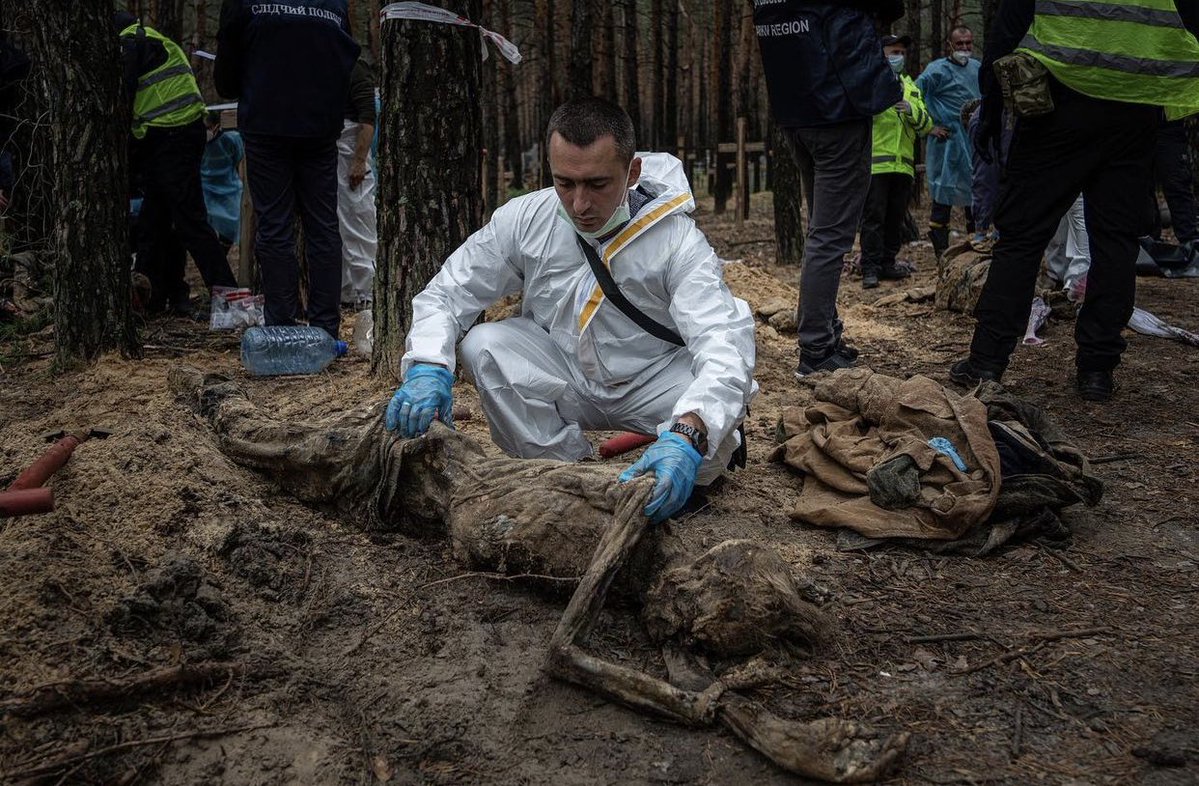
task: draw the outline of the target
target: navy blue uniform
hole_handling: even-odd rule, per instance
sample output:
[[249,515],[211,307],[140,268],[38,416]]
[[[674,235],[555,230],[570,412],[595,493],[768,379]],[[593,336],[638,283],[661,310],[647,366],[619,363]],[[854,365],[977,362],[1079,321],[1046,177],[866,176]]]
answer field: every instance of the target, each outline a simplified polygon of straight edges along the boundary
[[248,183],[257,218],[256,254],[262,276],[267,325],[291,325],[299,316],[299,266],[295,251],[294,216],[298,211],[303,226],[308,277],[307,321],[337,337],[340,322],[341,242],[337,219],[337,138],[341,131],[351,74],[360,49],[349,33],[348,0],[284,0],[277,2],[226,0],[222,7],[214,76],[219,94],[238,99],[238,126],[245,143]]

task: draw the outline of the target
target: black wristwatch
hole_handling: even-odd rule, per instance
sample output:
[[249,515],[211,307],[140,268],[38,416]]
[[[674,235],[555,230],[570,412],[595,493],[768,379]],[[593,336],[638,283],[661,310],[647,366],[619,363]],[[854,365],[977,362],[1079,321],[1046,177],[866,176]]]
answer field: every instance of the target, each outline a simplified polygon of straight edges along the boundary
[[702,430],[696,427],[680,422],[675,422],[669,429],[670,432],[680,434],[688,438],[691,442],[693,446],[701,456],[706,456],[708,449],[708,445],[707,434]]

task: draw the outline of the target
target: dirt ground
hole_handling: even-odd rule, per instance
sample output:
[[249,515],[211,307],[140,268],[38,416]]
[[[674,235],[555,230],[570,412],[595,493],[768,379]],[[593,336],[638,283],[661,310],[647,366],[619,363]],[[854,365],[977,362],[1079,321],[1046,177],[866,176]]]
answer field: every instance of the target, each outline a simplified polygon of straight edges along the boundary
[[[233,663],[199,684],[100,703],[63,707],[35,717],[0,716],[0,782],[16,782],[40,770],[48,783],[274,784],[279,783],[715,784],[796,782],[725,732],[687,729],[637,714],[540,674],[545,648],[565,601],[463,571],[444,542],[366,533],[353,521],[301,504],[222,456],[210,428],[170,395],[166,373],[180,363],[234,375],[258,404],[282,418],[309,419],[390,395],[391,384],[370,378],[364,360],[345,359],[317,377],[258,380],[240,371],[236,339],[179,319],[149,324],[144,361],[109,358],[82,372],[51,376],[45,331],[6,346],[0,381],[0,489],[40,453],[46,430],[94,425],[112,430],[111,439],[85,443],[53,481],[57,512],[0,522],[0,702],[64,680],[90,678],[120,681],[177,664]],[[738,536],[773,545],[800,573],[826,588],[840,629],[834,645],[789,665],[784,682],[755,693],[778,714],[802,720],[834,714],[913,734],[909,753],[889,784],[1182,784],[1199,782],[1199,644],[1195,606],[1199,560],[1199,367],[1196,348],[1130,333],[1117,399],[1107,405],[1082,405],[1073,395],[1071,325],[1050,324],[1045,347],[1019,349],[1005,383],[1055,415],[1098,464],[1107,492],[1098,508],[1069,511],[1073,540],[1064,550],[1026,542],[983,560],[906,551],[838,552],[835,534],[789,520],[802,480],[784,467],[766,462],[780,408],[808,400],[794,379],[794,335],[758,325],[760,395],[747,426],[751,463],[673,530],[695,548]],[[924,303],[874,306],[895,284],[865,293],[851,277],[840,294],[848,335],[877,372],[938,378],[966,348],[972,321]],[[731,287],[754,306],[776,297],[794,300],[797,270],[773,268],[768,197],[756,196],[754,216],[743,228],[702,208],[698,219],[723,257],[744,262],[727,268]],[[1141,279],[1138,305],[1190,330],[1199,330],[1199,281]],[[659,662],[632,613],[609,611],[592,645],[603,654],[656,669]],[[455,393],[474,416],[459,427],[488,443],[474,391],[463,382]],[[914,284],[931,284],[936,272],[926,243],[906,250],[919,267]],[[632,458],[610,460],[614,475]]]

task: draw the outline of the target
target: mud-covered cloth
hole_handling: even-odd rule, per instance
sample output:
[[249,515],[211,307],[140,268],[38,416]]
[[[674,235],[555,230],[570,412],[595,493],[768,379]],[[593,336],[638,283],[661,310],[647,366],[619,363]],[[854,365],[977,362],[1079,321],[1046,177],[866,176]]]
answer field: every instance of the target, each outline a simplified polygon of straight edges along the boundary
[[[903,381],[861,368],[837,371],[814,386],[815,405],[785,409],[780,424],[780,444],[772,456],[805,474],[804,487],[791,517],[813,525],[852,529],[849,547],[860,548],[895,539],[925,548],[985,553],[1018,535],[1068,536],[1056,513],[1072,503],[1096,504],[1102,494],[1102,483],[1091,475],[1085,456],[1043,411],[1006,393],[1001,386],[989,384],[964,397],[920,375]],[[967,469],[961,471],[952,457],[928,445],[934,436],[947,439]]]

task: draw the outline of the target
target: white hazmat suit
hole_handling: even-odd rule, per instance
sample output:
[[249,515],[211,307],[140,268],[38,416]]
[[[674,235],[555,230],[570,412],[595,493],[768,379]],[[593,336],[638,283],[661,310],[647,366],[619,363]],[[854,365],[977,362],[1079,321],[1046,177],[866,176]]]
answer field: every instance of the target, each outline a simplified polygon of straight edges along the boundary
[[342,240],[342,279],[341,302],[361,304],[372,300],[377,244],[376,211],[376,179],[373,171],[374,161],[368,156],[367,174],[356,190],[349,186],[349,177],[360,127],[359,123],[346,120],[338,144],[338,211],[339,227]]
[[[662,433],[680,416],[694,411],[708,427],[709,448],[696,481],[704,486],[720,475],[740,441],[736,429],[757,389],[752,377],[755,364],[754,321],[746,302],[734,297],[723,281],[722,262],[688,214],[696,208],[679,160],[666,154],[644,154],[639,187],[652,197],[612,239],[594,245],[624,295],[645,314],[678,333],[686,343],[682,348],[653,337],[606,300],[587,263],[570,220],[559,213],[560,201],[551,187],[512,200],[496,210],[491,220],[452,254],[426,289],[413,300],[414,317],[402,363],[404,375],[414,363],[436,363],[455,369],[455,346],[464,332],[460,356],[478,390],[494,441],[510,455],[575,461],[593,454],[585,429],[615,429]],[[470,328],[480,313],[505,295],[523,293],[521,316]]]

